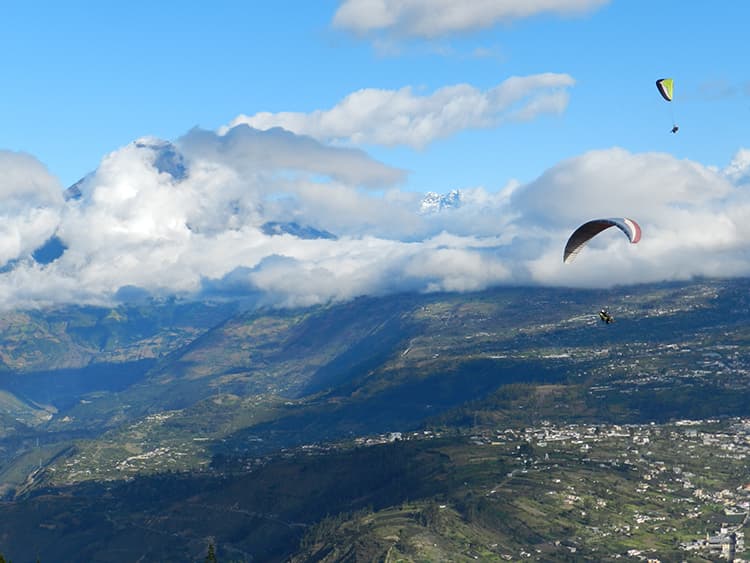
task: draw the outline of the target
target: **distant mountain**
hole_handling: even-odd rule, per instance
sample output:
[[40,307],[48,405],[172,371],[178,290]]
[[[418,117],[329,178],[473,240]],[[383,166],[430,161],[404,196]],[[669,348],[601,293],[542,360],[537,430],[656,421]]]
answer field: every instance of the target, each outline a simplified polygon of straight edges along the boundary
[[[152,153],[153,165],[158,172],[167,174],[174,180],[179,182],[188,176],[189,171],[182,155],[173,143],[152,137],[143,137],[133,142],[133,145],[142,149],[146,149]],[[63,194],[66,201],[73,200],[78,200],[82,198],[85,185],[93,176],[94,172],[88,174],[67,188]]]
[[[36,310],[0,312],[0,383],[0,387],[7,386],[9,381],[32,381],[43,374],[52,382],[57,372],[59,380],[72,376],[73,371],[94,368],[97,364],[106,365],[102,373],[92,375],[93,384],[106,388],[114,374],[106,373],[116,364],[127,364],[147,359],[156,359],[194,340],[197,336],[210,329],[235,313],[239,305],[232,303],[180,303],[172,300],[158,301],[152,299],[136,305],[122,305],[110,308],[87,306],[62,306]],[[56,387],[30,383],[28,387],[30,398],[38,402],[54,402]],[[83,386],[80,391],[84,394],[94,389]]]
[[447,209],[451,209],[460,207],[462,203],[462,197],[460,191],[457,189],[445,194],[439,194],[435,192],[427,192],[423,198],[420,205],[420,214],[433,214]]
[[[182,156],[175,145],[170,142],[150,137],[143,137],[133,142],[136,147],[148,150],[152,153],[153,165],[158,172],[167,174],[175,181],[180,181],[186,178],[188,174],[188,168]],[[44,265],[51,263],[63,255],[68,246],[56,235],[54,235],[42,245],[33,251],[32,257],[35,262]],[[91,172],[64,190],[63,195],[65,201],[77,201],[82,199],[86,183],[92,179],[96,172]],[[7,272],[13,269],[18,261],[13,261],[0,270],[0,273]]]
[[63,194],[65,201],[74,200],[78,200],[82,198],[82,193],[81,188],[84,183],[90,178],[91,174],[85,176],[64,190]]
[[188,170],[183,157],[174,144],[170,142],[155,138],[145,137],[134,141],[135,147],[151,149],[154,155],[153,165],[160,173],[164,173],[170,176],[176,181],[180,181],[184,179],[188,176]]
[[44,265],[54,262],[58,258],[64,253],[67,247],[57,235],[54,235],[47,240],[44,244],[35,250],[32,254],[32,258],[38,263]]
[[12,259],[0,266],[0,274],[8,273],[12,271],[22,263],[32,260],[38,264],[42,265],[46,265],[53,262],[63,255],[67,247],[61,239],[57,235],[53,235],[40,246],[33,251],[30,256],[26,255],[18,258]]
[[337,240],[337,236],[325,230],[320,230],[310,226],[303,226],[295,222],[279,222],[273,221],[264,223],[261,228],[263,233],[269,236],[288,234],[298,238],[310,240],[315,239],[324,239]]

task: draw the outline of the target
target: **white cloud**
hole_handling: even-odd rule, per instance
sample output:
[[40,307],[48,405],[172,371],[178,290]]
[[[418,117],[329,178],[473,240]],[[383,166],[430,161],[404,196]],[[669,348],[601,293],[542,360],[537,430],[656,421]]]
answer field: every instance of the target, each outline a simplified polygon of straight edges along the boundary
[[750,149],[740,149],[735,155],[730,164],[726,170],[726,174],[734,183],[748,183],[750,180]]
[[[224,135],[192,130],[170,149],[182,153],[187,173],[175,175],[161,169],[158,144],[133,143],[106,156],[98,169],[82,185],[83,198],[62,203],[59,186],[33,157],[0,152],[5,175],[0,190],[13,232],[0,231],[0,248],[15,264],[0,276],[0,307],[63,302],[105,303],[128,291],[191,296],[243,294],[266,304],[296,306],[402,291],[469,291],[502,284],[603,286],[705,276],[750,275],[750,256],[746,250],[750,229],[750,191],[747,184],[748,151],[740,150],[725,171],[658,153],[635,154],[616,148],[589,152],[557,164],[528,184],[513,182],[498,190],[477,187],[461,189],[462,206],[431,215],[420,215],[420,196],[391,186],[381,193],[359,188],[373,179],[399,179],[401,172],[368,158],[363,152],[333,148],[290,133],[253,131],[244,126]],[[586,220],[612,216],[629,216],[644,228],[641,243],[632,246],[616,228],[604,232],[585,247],[574,264],[562,264],[562,250],[569,234]],[[288,221],[334,232],[339,238],[304,240],[288,234],[270,236],[262,227],[266,221]],[[69,247],[61,257],[48,265],[35,264],[28,254],[55,232]]]
[[365,34],[380,31],[390,31],[397,35],[430,38],[452,33],[467,32],[490,27],[500,23],[548,13],[562,15],[586,13],[606,4],[609,0],[475,0],[460,2],[453,0],[343,0],[333,19],[333,26],[360,34]]
[[[744,241],[750,233],[750,195],[731,183],[726,174],[687,160],[678,160],[666,154],[633,154],[620,149],[591,152],[559,164],[514,194],[512,205],[522,211],[522,221],[528,221],[531,228],[541,229],[541,236],[556,240],[556,244],[528,262],[533,279],[541,283],[597,286],[689,278],[693,276],[729,276],[750,274],[750,262],[745,258]],[[624,216],[637,220],[644,231],[640,244],[631,245],[618,229],[610,229],[592,240],[573,264],[562,264],[561,255],[567,236],[580,224],[590,219]]]
[[524,188],[516,191],[513,198],[513,205],[523,210],[525,216],[552,226],[567,225],[579,218],[607,216],[635,215],[644,220],[657,222],[680,208],[704,208],[728,195],[732,190],[731,183],[721,174],[697,163],[685,160],[678,160],[668,154],[658,153],[633,154],[618,148],[593,151],[554,166]]
[[405,172],[383,164],[370,158],[366,153],[356,149],[327,146],[304,136],[318,137],[303,130],[296,130],[292,127],[278,128],[279,125],[266,123],[265,127],[258,127],[247,121],[236,119],[231,126],[221,128],[219,137],[210,131],[193,130],[178,141],[187,157],[229,165],[243,175],[250,175],[260,179],[264,174],[288,171],[328,176],[351,185],[382,188],[403,181]]
[[300,135],[307,135],[325,142],[342,141],[358,144],[403,145],[421,148],[438,139],[447,137],[463,130],[493,127],[508,121],[529,120],[543,114],[563,112],[568,104],[568,89],[574,85],[574,79],[566,74],[545,73],[536,75],[511,77],[489,90],[482,91],[468,84],[461,84],[445,87],[425,96],[416,95],[410,86],[397,90],[363,89],[348,95],[331,109],[315,111],[309,114],[294,112],[269,113],[263,112],[252,115],[240,115],[219,131],[225,133],[242,123],[263,131],[277,126]]
[[0,266],[31,252],[54,234],[59,218],[59,210],[63,201],[59,183],[38,160],[27,154],[0,150]]

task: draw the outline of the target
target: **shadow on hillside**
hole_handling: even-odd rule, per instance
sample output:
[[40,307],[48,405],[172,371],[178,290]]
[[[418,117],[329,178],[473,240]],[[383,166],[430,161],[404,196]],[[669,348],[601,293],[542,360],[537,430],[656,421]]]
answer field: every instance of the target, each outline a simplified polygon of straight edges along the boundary
[[142,380],[146,373],[156,362],[152,359],[145,359],[136,361],[117,363],[97,363],[79,368],[70,368],[3,375],[1,387],[26,400],[54,406],[62,412],[78,403],[86,394],[99,391],[119,392]]

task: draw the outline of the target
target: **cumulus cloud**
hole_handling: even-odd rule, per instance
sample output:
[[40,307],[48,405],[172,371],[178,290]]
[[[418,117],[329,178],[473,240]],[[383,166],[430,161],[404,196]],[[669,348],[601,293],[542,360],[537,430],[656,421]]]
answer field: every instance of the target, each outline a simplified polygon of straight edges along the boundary
[[[470,291],[503,284],[603,286],[705,276],[750,275],[750,257],[746,250],[750,229],[749,157],[746,149],[740,150],[726,169],[720,170],[660,153],[632,153],[619,148],[592,151],[559,163],[528,183],[510,182],[501,188],[469,187],[460,189],[460,205],[430,214],[420,213],[421,195],[398,189],[402,172],[375,161],[362,152],[330,146],[282,130],[260,131],[243,125],[221,134],[195,129],[173,143],[141,139],[109,154],[79,186],[81,197],[62,201],[60,187],[39,162],[25,154],[0,153],[5,175],[1,186],[6,223],[14,224],[15,235],[0,231],[6,266],[0,274],[0,306],[34,306],[47,303],[105,303],[120,299],[173,295],[195,298],[239,295],[263,305],[299,306],[402,291]],[[632,246],[616,228],[595,237],[572,264],[562,264],[562,250],[570,233],[586,220],[623,215],[639,221],[644,233],[640,243]],[[30,253],[54,233],[67,247],[62,256],[47,264],[36,263]],[[337,236],[316,238],[324,230]],[[362,188],[382,183],[380,191]],[[293,221],[296,227],[287,231],[282,226]],[[269,221],[283,228],[265,229]]]
[[535,75],[511,77],[485,92],[465,83],[442,88],[429,95],[417,95],[410,86],[395,90],[367,88],[357,91],[347,96],[331,109],[315,111],[311,113],[287,112],[273,113],[263,112],[252,115],[240,115],[220,131],[227,134],[241,124],[246,124],[256,129],[266,130],[277,127],[326,142],[343,141],[357,144],[404,145],[421,148],[438,139],[447,137],[463,130],[493,127],[508,121],[528,121],[542,114],[563,113],[569,101],[568,89],[574,85],[574,79],[567,74],[544,73]]
[[59,212],[63,201],[59,183],[38,160],[28,154],[5,151],[0,151],[0,230],[0,266],[7,265],[9,261],[16,259],[32,251],[53,235],[59,220]]
[[429,38],[460,32],[467,32],[490,27],[499,23],[545,14],[565,15],[586,13],[606,4],[609,0],[473,0],[469,2],[457,2],[453,0],[343,0],[333,19],[333,26],[362,35],[379,31],[389,31],[396,35]]
[[525,217],[549,226],[567,225],[581,216],[637,215],[641,220],[660,221],[667,214],[694,207],[707,207],[714,201],[719,201],[731,192],[731,183],[717,172],[695,162],[678,160],[670,155],[661,153],[632,154],[622,149],[616,149],[593,151],[582,156],[562,163],[545,172],[536,180],[514,194],[513,205],[523,210]]
[[750,149],[745,149],[743,148],[738,151],[727,168],[726,171],[727,176],[734,182],[740,184],[740,183],[745,184],[750,183]]
[[356,149],[326,146],[309,137],[320,137],[312,131],[287,127],[285,123],[273,124],[267,119],[261,128],[252,123],[252,119],[244,120],[238,118],[228,127],[222,127],[219,137],[212,132],[195,129],[182,138],[179,143],[188,158],[227,164],[242,175],[258,177],[283,170],[328,176],[349,185],[380,188],[398,183],[405,178],[404,172],[371,159],[366,153]]
[[[687,160],[678,160],[667,154],[633,154],[617,148],[591,152],[557,165],[514,194],[511,206],[523,210],[523,220],[543,229],[543,236],[557,240],[557,245],[546,249],[528,263],[533,278],[541,283],[597,286],[706,276],[747,275],[750,265],[744,258],[745,237],[750,233],[747,227],[749,194],[732,183],[730,175]],[[588,244],[574,264],[561,264],[560,254],[568,235],[580,224],[590,219],[624,216],[637,220],[643,229],[643,238],[639,244],[631,246],[617,229],[606,231]]]

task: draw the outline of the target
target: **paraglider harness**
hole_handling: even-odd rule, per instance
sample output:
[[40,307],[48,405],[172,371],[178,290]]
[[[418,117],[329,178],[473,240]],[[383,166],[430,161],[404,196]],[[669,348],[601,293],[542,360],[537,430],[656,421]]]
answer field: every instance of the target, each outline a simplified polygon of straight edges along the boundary
[[599,312],[599,316],[601,320],[607,324],[614,322],[614,318],[610,315],[606,309],[601,309]]

